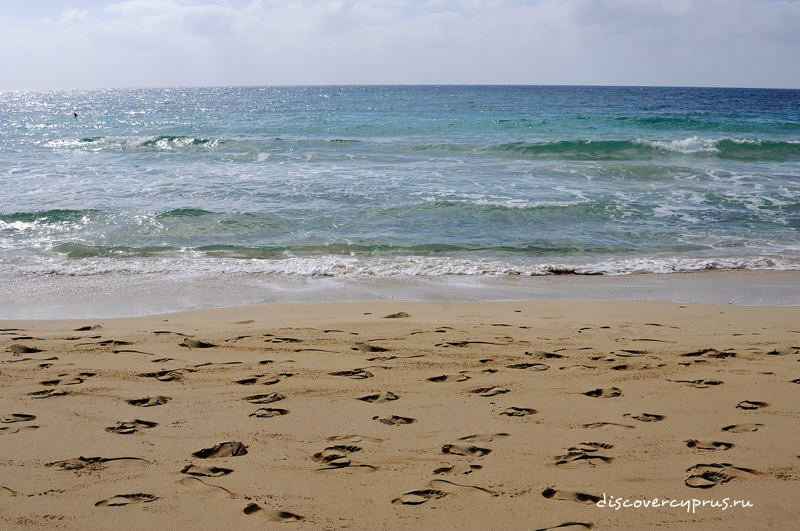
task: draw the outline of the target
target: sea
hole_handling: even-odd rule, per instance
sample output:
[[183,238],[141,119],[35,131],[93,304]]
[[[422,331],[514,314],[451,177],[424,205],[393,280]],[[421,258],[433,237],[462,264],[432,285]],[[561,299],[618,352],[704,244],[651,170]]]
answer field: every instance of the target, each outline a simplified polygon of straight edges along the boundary
[[321,280],[501,279],[561,275],[616,275],[734,270],[800,270],[800,91],[763,89],[547,86],[278,86],[0,92],[0,286],[10,288],[55,279],[229,279],[239,275],[275,290],[299,282],[309,290]]

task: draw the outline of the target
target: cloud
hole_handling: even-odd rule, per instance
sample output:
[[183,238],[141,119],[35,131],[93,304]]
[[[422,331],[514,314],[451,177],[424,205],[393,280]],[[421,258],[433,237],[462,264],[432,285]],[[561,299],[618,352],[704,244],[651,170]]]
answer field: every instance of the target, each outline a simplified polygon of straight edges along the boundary
[[22,6],[9,9],[0,25],[0,63],[3,88],[114,86],[180,86],[254,84],[409,83],[646,84],[800,87],[800,70],[792,67],[800,50],[800,3],[792,1],[744,0],[312,0],[128,0],[67,9],[48,17],[31,18]]
[[72,23],[86,19],[88,15],[88,11],[72,8],[66,8],[62,13],[60,20],[63,23]]

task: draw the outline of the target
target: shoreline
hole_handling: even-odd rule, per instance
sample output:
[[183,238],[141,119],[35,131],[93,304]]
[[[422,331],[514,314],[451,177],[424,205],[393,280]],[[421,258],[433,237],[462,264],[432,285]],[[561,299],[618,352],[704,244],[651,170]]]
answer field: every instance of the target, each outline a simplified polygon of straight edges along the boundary
[[297,278],[250,275],[228,275],[221,277],[134,275],[72,276],[47,276],[31,275],[23,280],[5,281],[8,300],[0,310],[0,319],[56,319],[64,315],[85,318],[133,317],[196,309],[222,308],[253,304],[388,300],[429,301],[561,300],[655,301],[754,306],[800,306],[800,271],[704,271],[688,273],[610,275],[554,275],[531,277],[364,278]]
[[[793,506],[800,486],[794,435],[800,416],[797,361],[800,351],[800,307],[757,307],[637,301],[553,301],[454,302],[381,300],[364,302],[279,303],[198,310],[130,318],[0,321],[0,436],[7,458],[0,461],[0,530],[25,529],[149,530],[280,529],[545,529],[571,522],[586,524],[565,529],[785,530],[797,519]],[[604,496],[635,499],[748,500],[753,508],[717,509],[608,510],[593,503]],[[247,453],[230,453],[239,442]]]

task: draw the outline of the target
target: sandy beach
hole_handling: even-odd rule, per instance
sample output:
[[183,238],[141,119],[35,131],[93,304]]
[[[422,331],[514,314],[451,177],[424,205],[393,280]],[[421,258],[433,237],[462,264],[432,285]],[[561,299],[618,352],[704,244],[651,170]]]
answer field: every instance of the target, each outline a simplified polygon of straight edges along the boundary
[[[630,301],[438,302],[379,301],[245,306],[131,318],[0,322],[0,530],[41,529],[433,529],[786,529],[796,525],[796,500],[800,490],[797,446],[800,411],[800,308],[725,306]],[[602,496],[627,499],[748,501],[753,507],[668,507],[630,508],[597,507]]]

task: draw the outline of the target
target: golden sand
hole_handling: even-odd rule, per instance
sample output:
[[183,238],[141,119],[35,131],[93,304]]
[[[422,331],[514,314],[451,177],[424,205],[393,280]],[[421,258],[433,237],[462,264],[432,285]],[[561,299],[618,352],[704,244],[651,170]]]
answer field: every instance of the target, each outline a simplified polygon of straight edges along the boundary
[[[437,303],[385,302],[280,304],[184,312],[142,318],[0,322],[0,530],[56,529],[141,530],[291,529],[484,530],[561,529],[784,529],[796,527],[800,486],[800,308],[715,306],[641,302],[518,302]],[[754,507],[720,508],[599,508],[595,502],[605,494],[608,498],[749,501]]]

